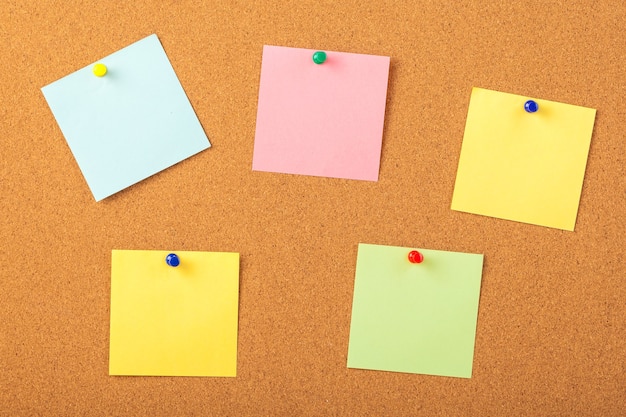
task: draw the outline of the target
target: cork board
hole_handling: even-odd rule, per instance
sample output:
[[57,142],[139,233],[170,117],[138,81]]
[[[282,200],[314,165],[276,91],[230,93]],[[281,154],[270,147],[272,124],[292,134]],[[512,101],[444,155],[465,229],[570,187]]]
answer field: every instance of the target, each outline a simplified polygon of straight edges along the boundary
[[[626,219],[624,73],[626,8],[623,1],[584,2],[412,2],[301,1],[287,2],[211,1],[68,2],[4,0],[0,9],[0,76],[2,151],[0,170],[3,264],[0,275],[0,415],[278,415],[465,415],[619,416],[626,407],[626,265],[624,258]],[[102,202],[95,202],[39,88],[154,32],[158,35],[213,147]],[[166,249],[240,252],[241,256],[237,378],[108,377],[111,249]],[[266,44],[391,56],[391,63],[379,182],[355,181],[251,171],[261,53]],[[470,93],[473,86],[543,98],[598,109],[574,233],[452,211],[450,205]],[[472,379],[464,379],[347,369],[346,361],[357,246],[359,242],[485,254]]]

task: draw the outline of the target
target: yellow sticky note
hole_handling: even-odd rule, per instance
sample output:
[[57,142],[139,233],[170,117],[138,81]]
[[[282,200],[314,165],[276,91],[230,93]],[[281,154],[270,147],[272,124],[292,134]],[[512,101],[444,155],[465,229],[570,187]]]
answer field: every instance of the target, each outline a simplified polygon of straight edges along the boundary
[[166,264],[165,259],[169,252],[155,251],[112,250],[110,348],[109,375],[176,376],[236,376],[239,281],[239,253],[229,253],[177,251],[181,264],[175,268]]
[[455,210],[549,227],[573,231],[575,224],[595,117],[596,110],[588,108],[545,100],[533,99],[540,106],[536,113],[527,113],[524,109],[524,103],[531,98],[517,95],[483,89],[473,88],[471,96],[451,208]]

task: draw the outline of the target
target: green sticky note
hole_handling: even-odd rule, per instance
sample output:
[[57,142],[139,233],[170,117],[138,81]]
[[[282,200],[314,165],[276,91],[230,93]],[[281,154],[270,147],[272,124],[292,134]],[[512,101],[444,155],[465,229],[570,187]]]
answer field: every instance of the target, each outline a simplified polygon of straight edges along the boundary
[[[359,244],[348,352],[348,368],[354,368],[470,378],[472,373],[472,368],[483,261],[483,255],[422,249],[364,244]],[[408,252],[417,249],[424,257],[423,263],[415,264],[408,262]]]

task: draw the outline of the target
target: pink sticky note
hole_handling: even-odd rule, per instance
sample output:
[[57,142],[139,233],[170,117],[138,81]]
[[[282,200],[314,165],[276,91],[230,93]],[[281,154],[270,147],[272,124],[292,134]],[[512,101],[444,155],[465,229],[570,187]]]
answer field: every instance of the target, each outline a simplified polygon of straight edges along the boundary
[[339,178],[378,181],[379,168],[390,59],[389,57],[326,51],[328,59],[322,64],[315,64],[311,57],[316,50],[272,46],[264,46],[260,82],[258,109],[252,170]]

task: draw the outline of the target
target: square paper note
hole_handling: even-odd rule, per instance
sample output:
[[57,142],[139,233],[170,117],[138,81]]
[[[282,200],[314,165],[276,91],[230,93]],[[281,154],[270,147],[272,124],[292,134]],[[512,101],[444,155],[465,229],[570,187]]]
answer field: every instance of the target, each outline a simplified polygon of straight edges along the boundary
[[425,258],[421,264],[413,264],[408,261],[409,248],[363,244],[359,243],[348,353],[348,368],[355,368],[471,378],[483,259],[482,255],[419,249]]
[[110,349],[109,375],[173,376],[236,376],[238,315],[239,253],[191,252],[176,252],[180,259],[180,266],[170,267],[165,261],[168,251],[143,251],[113,250],[112,255]]
[[312,59],[315,50],[270,46],[264,46],[263,53],[253,160],[253,170],[374,181],[378,181],[390,58],[386,57],[338,52],[327,52],[327,60],[321,64],[315,64]]
[[81,69],[43,88],[42,91],[97,202],[207,148],[210,144],[176,75],[156,35],[152,35],[98,61],[107,67],[108,71],[102,78],[93,74],[91,65]]
[[471,96],[451,209],[472,213],[572,231],[575,224],[595,117],[595,110],[546,100],[535,100],[540,108],[534,113],[527,113],[524,108],[527,97],[482,89],[474,88]]

